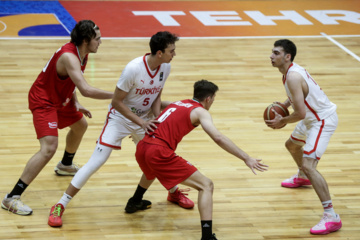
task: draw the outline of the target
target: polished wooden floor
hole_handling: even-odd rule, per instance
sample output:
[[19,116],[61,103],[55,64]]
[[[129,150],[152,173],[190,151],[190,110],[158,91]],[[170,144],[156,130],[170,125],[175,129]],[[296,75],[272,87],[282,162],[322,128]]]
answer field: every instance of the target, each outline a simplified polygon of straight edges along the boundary
[[[255,176],[242,162],[221,149],[199,128],[184,138],[178,148],[177,153],[195,164],[199,170],[215,182],[213,228],[219,239],[282,239],[360,239],[360,189],[359,185],[360,129],[359,121],[360,117],[360,63],[325,38],[293,38],[299,49],[296,62],[302,65],[310,72],[330,98],[338,107],[339,125],[318,168],[328,182],[335,209],[342,217],[343,227],[340,231],[323,237],[310,235],[309,229],[319,221],[324,211],[312,187],[293,189],[280,188],[280,182],[296,172],[295,164],[283,146],[295,124],[275,131],[266,127],[262,118],[264,108],[273,101],[283,101],[286,97],[281,81],[281,74],[271,66],[269,58],[275,38],[261,39],[181,39],[177,44],[177,54],[172,63],[172,72],[163,90],[163,99],[172,101],[192,97],[192,84],[197,80],[205,79],[215,82],[220,89],[211,111],[216,126],[252,156],[262,158],[270,167],[269,171]],[[124,206],[136,187],[141,173],[134,158],[134,146],[130,138],[123,141],[123,150],[113,152],[109,160],[89,181],[69,205],[63,216],[64,226],[56,229],[47,226],[47,219],[50,207],[59,200],[72,177],[57,177],[52,169],[62,157],[67,129],[60,131],[58,151],[54,157],[22,196],[23,201],[34,209],[32,216],[19,216],[0,210],[0,239],[136,239],[191,240],[200,239],[199,215],[197,209],[185,210],[166,201],[167,193],[157,180],[145,196],[154,203],[150,210],[129,215],[124,213]],[[12,189],[28,160],[39,149],[32,123],[32,116],[27,107],[27,93],[32,83],[51,55],[65,40],[13,40],[0,40],[0,150],[1,156],[0,173],[0,194],[4,195]],[[148,40],[114,40],[104,39],[98,53],[91,55],[85,75],[88,82],[93,86],[112,91],[126,63],[148,51]],[[79,97],[81,103],[92,111],[93,118],[88,120],[90,126],[76,155],[76,163],[85,164],[91,155],[105,118],[108,102]],[[360,38],[335,38],[355,54],[360,55]],[[188,196],[197,203],[197,192],[193,189]]]

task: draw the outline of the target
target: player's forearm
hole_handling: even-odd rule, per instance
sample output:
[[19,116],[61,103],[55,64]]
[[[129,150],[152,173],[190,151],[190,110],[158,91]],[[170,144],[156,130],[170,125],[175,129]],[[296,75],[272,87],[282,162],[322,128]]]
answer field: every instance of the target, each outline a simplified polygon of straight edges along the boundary
[[238,147],[227,137],[223,135],[221,136],[220,136],[216,139],[213,140],[223,149],[229,153],[245,161],[245,160],[249,158],[249,155],[242,150]]
[[112,105],[115,109],[117,111],[127,118],[128,119],[138,125],[142,127],[142,126],[145,121],[139,117],[134,113],[122,102],[120,102],[112,101]]
[[152,111],[152,112],[156,119],[160,114],[161,110],[161,99],[159,96],[153,103],[151,107]]
[[85,97],[87,97],[95,99],[112,99],[113,95],[113,93],[111,92],[99,89],[89,86],[88,87],[81,89],[79,89],[80,93]]

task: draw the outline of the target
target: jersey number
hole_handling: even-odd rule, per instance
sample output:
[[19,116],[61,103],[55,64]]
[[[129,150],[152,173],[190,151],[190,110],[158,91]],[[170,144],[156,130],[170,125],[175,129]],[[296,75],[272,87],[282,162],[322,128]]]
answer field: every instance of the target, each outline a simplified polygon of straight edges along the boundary
[[169,108],[166,112],[159,117],[158,121],[163,122],[166,118],[170,116],[170,114],[176,110],[176,108]]
[[145,98],[143,104],[141,105],[146,106],[149,104],[149,99],[151,98]]

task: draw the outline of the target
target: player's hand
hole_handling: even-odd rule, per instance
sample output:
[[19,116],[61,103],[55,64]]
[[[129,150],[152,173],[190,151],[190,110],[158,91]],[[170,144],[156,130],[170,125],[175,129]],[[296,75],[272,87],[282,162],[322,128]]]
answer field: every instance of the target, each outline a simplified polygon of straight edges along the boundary
[[256,174],[255,169],[262,172],[267,171],[269,166],[262,163],[260,162],[263,160],[259,159],[249,158],[246,160],[245,159],[245,164],[250,168],[255,175],[257,175],[257,172]]
[[86,117],[91,118],[92,118],[92,115],[90,111],[85,108],[79,103],[75,103],[76,110],[84,114]]
[[160,121],[153,119],[151,120],[149,120],[145,122],[142,124],[142,128],[144,129],[147,134],[149,134],[149,131],[152,132],[157,128],[156,123],[160,123]]
[[281,122],[281,121],[283,117],[273,109],[270,110],[275,114],[275,118],[271,120],[265,120],[266,125],[271,128],[275,129],[279,129],[283,127],[284,127],[284,123]]

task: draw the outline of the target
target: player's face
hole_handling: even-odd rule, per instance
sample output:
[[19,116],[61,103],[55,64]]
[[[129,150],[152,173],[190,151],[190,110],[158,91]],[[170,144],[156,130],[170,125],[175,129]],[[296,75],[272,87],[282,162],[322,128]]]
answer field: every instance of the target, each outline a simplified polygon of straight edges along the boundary
[[272,54],[270,56],[271,62],[273,67],[278,67],[278,68],[283,66],[287,61],[289,56],[289,54],[285,54],[283,47],[277,46],[279,47],[274,47],[272,50]]
[[175,44],[169,44],[165,50],[166,51],[162,52],[161,57],[163,63],[168,63],[172,61],[170,60],[172,60],[175,55],[176,57],[175,47],[176,49]]
[[88,45],[88,49],[90,53],[96,53],[98,49],[98,48],[102,42],[101,39],[101,35],[100,30],[95,30],[96,35],[95,38],[94,38],[90,41]]

